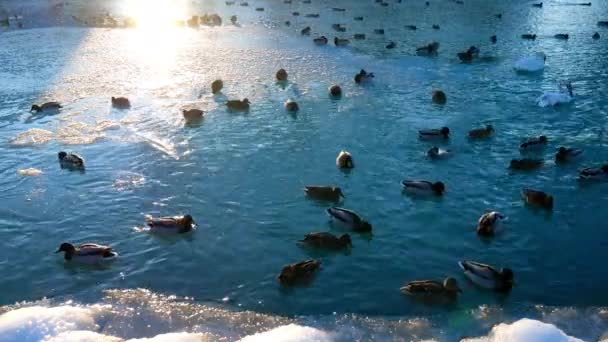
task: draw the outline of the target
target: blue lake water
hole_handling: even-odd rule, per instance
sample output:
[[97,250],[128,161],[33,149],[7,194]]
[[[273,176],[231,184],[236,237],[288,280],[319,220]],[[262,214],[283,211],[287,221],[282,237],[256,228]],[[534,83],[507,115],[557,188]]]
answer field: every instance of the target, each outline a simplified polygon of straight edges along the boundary
[[[41,19],[30,19],[22,8],[26,29],[5,29],[0,35],[0,189],[4,203],[0,208],[0,312],[14,312],[37,304],[51,316],[94,317],[95,329],[79,321],[81,328],[127,339],[171,332],[205,333],[210,340],[231,340],[296,322],[278,334],[333,340],[456,340],[461,337],[487,335],[493,325],[528,317],[552,323],[569,335],[595,341],[608,329],[606,252],[607,184],[581,184],[576,177],[583,167],[602,165],[607,159],[608,29],[596,26],[597,20],[608,20],[608,4],[600,1],[587,8],[548,0],[540,10],[527,3],[469,0],[463,5],[450,1],[405,1],[382,7],[372,1],[329,0],[307,4],[251,1],[249,7],[227,6],[222,2],[173,2],[182,14],[218,11],[224,18],[237,13],[241,25],[194,29],[147,26],[136,29],[89,28],[70,21],[71,15],[84,16],[108,12],[126,15],[132,10],[148,11],[155,21],[167,6],[160,1],[138,6],[122,2],[93,5],[67,1],[57,14],[28,3]],[[315,184],[341,186],[347,198],[340,205],[357,211],[374,225],[373,235],[353,235],[353,249],[347,253],[321,253],[300,248],[295,242],[311,231],[344,232],[330,225],[325,211],[330,205],[305,198],[302,187]],[[476,289],[462,277],[456,263],[465,258],[514,269],[516,286],[507,296]],[[451,306],[427,306],[402,295],[398,287],[415,279],[440,279],[454,275],[465,292]],[[112,245],[121,257],[102,268],[74,266],[53,253],[62,241],[78,243],[91,241]],[[190,235],[166,238],[138,232],[146,214],[167,216],[188,213],[196,219],[199,228]],[[319,258],[323,266],[310,286],[285,290],[275,278],[283,265],[308,258]],[[519,145],[526,137],[548,135],[544,167],[532,173],[507,170],[511,158],[520,158]],[[450,126],[453,138],[440,146],[454,151],[450,159],[431,162],[424,154],[434,144],[418,141],[417,129]],[[442,199],[413,198],[402,194],[402,179],[443,180],[448,190]],[[572,81],[576,98],[569,106],[539,108],[535,99],[565,79]],[[342,37],[365,32],[369,38],[345,48],[313,46],[311,38],[323,34],[333,38],[332,23],[342,23],[348,28]],[[490,240],[479,238],[474,231],[480,214],[496,209],[509,217],[502,232]],[[551,214],[524,206],[519,192],[526,186],[553,194],[556,207]],[[547,55],[544,73],[520,75],[511,69],[516,58],[541,51]],[[86,159],[86,173],[60,170],[56,153],[61,150],[77,152]],[[561,145],[585,149],[579,161],[562,167],[553,162],[554,151]],[[59,114],[35,117],[28,111],[33,103],[59,101],[65,105]],[[487,141],[471,142],[465,137],[469,129],[492,123],[497,133]],[[181,114],[183,108],[201,108],[207,113],[200,127],[186,127]],[[42,339],[33,327],[29,336],[9,333],[0,316],[0,341],[36,341]],[[352,153],[357,167],[348,173],[337,170],[334,159],[343,148]],[[247,97],[253,103],[248,114],[228,113],[224,101]],[[455,54],[471,45],[480,47],[483,60],[462,65]],[[441,42],[438,58],[415,57],[415,48],[433,40]],[[128,96],[133,106],[128,112],[110,108],[110,96]],[[373,83],[357,86],[352,77],[362,68],[375,73]],[[448,100],[444,107],[430,101],[433,88],[445,90]],[[345,95],[339,100],[329,99],[326,87],[340,83]],[[281,67],[289,72],[288,86],[276,85],[273,74]],[[223,95],[212,96],[208,85],[217,77],[224,80]],[[300,113],[287,115],[282,105],[287,98],[299,102]],[[29,168],[42,170],[39,176],[22,176],[16,171]],[[539,35],[535,41],[523,41],[518,36],[527,32]],[[570,33],[568,42],[551,38],[555,33]],[[300,37],[299,31],[310,24],[312,37]],[[387,30],[384,38],[371,33],[375,27]],[[397,49],[384,50],[387,41],[396,41]],[[321,13],[319,19],[305,18],[305,13]],[[419,26],[415,32],[404,29],[406,23]],[[332,12],[331,7],[346,7],[346,12]],[[301,332],[305,325],[318,330]],[[496,33],[497,45],[488,40]],[[590,38],[597,30],[600,40]]]

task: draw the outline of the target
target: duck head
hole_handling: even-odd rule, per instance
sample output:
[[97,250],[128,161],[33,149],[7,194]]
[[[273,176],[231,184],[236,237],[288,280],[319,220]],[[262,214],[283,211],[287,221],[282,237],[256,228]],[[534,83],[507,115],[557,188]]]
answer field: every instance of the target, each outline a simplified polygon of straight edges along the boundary
[[445,191],[445,184],[439,181],[434,183],[433,183],[431,187],[434,192],[439,195],[442,195]]
[[219,92],[223,87],[223,81],[218,79],[218,80],[213,81],[211,85],[213,95]]
[[293,101],[289,100],[285,102],[285,109],[289,112],[297,112],[299,109],[299,107],[297,103]]
[[363,219],[357,228],[356,231],[363,232],[371,232],[372,230],[372,225],[368,222],[364,220]]
[[332,191],[340,197],[345,198],[345,197],[340,187],[334,187]]
[[34,104],[34,106],[33,104],[30,111],[33,112],[38,112],[42,110],[40,106]]
[[553,196],[549,195],[546,195],[543,200],[543,203],[544,207],[549,208],[553,208]]
[[604,165],[601,167],[601,168],[603,172],[608,173],[608,164]]
[[450,131],[448,127],[442,127],[440,131],[442,135],[446,138],[448,138],[450,133]]
[[339,237],[339,241],[345,246],[352,247],[352,242],[351,238],[349,234],[344,234]]
[[58,153],[58,158],[59,160],[63,160],[67,155],[67,153],[63,151],[62,151]]
[[500,270],[500,274],[503,281],[507,283],[512,283],[513,281],[514,275],[513,271],[509,268],[503,268]]
[[251,104],[249,100],[247,99],[249,98],[244,98],[242,101],[243,103],[249,105]]
[[437,147],[432,147],[432,148],[428,150],[427,155],[431,156],[432,157],[438,156],[439,152],[439,148]]
[[488,124],[487,126],[486,124],[486,131],[490,133],[490,132],[494,132],[494,129],[492,125]]
[[72,244],[65,242],[61,244],[59,248],[55,253],[65,252],[67,254],[65,255],[70,255],[74,253],[76,250],[76,249]]
[[448,277],[444,280],[443,285],[444,289],[453,294],[455,294],[462,291],[459,287],[457,282],[455,278],[451,277]]
[[276,76],[277,81],[283,82],[287,80],[288,75],[286,71],[286,70],[281,68],[277,71]]
[[342,95],[342,91],[340,87],[337,85],[332,85],[329,90],[331,95],[331,96],[335,97],[339,97]]
[[542,135],[539,137],[539,141],[542,143],[547,143],[548,140],[546,136]]
[[192,216],[188,214],[188,215],[183,216],[183,222],[186,226],[193,227],[191,226],[195,225],[195,221],[194,221]]

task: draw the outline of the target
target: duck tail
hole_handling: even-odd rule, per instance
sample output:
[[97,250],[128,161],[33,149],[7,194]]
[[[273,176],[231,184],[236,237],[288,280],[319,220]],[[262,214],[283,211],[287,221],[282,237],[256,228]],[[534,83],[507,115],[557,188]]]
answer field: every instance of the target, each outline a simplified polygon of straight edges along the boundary
[[466,261],[459,261],[458,264],[460,268],[464,271],[467,271],[468,269],[467,264],[466,266]]

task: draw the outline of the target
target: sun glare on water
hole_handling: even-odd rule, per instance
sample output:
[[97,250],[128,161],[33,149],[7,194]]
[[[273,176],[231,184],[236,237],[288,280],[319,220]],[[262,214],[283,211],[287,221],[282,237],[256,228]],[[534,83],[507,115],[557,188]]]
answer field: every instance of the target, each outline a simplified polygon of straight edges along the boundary
[[185,17],[184,9],[178,1],[166,0],[130,0],[126,2],[125,12],[134,20],[138,29],[146,31],[153,31],[157,32],[169,29],[174,28],[177,20]]

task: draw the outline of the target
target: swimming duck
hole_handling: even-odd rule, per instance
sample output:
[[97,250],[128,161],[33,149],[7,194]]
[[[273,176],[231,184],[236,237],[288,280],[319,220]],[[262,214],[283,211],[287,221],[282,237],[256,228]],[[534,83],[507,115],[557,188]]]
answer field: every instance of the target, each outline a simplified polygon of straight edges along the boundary
[[417,30],[417,27],[414,25],[407,25],[404,27],[410,30]]
[[539,136],[541,137],[530,139],[520,145],[520,149],[522,152],[533,151],[539,150],[544,148],[547,145],[548,141],[547,137],[543,135]]
[[543,3],[541,2],[539,3],[535,3],[531,5],[534,7],[542,8],[543,7]]
[[232,15],[230,18],[231,23],[234,25],[238,24],[237,23],[237,17],[236,15]]
[[184,233],[192,231],[194,227],[195,223],[191,215],[187,215],[183,216],[165,217],[154,218],[156,217],[147,216],[145,217],[146,224],[152,232],[159,233]]
[[340,24],[332,24],[332,27],[335,31],[340,32],[346,32],[346,28]]
[[354,79],[355,83],[360,84],[365,83],[372,80],[375,77],[373,73],[368,73],[363,69],[361,69],[359,73],[355,75]]
[[364,19],[364,18],[360,16],[358,17],[354,17],[354,20],[357,21],[363,21]]
[[353,36],[354,39],[357,40],[364,40],[366,39],[366,35],[361,33],[355,33]]
[[339,154],[336,159],[336,164],[338,168],[344,168],[349,169],[354,168],[354,165],[352,155],[347,151],[342,150]]
[[481,236],[493,236],[500,221],[505,218],[503,215],[496,211],[492,211],[484,214],[479,218],[478,223],[477,230],[477,234]]
[[334,98],[338,98],[342,96],[342,91],[339,85],[333,85],[329,88],[329,92],[330,96]]
[[214,81],[211,84],[212,93],[215,94],[219,93],[222,90],[223,86],[223,81],[219,79]]
[[225,1],[225,4],[228,6],[234,5],[235,2],[233,1]]
[[449,137],[450,131],[448,127],[443,127],[440,129],[429,129],[419,130],[419,138],[422,140],[433,140],[438,139],[442,140],[449,139]]
[[204,113],[202,110],[198,109],[190,109],[188,110],[182,110],[182,113],[186,122],[194,122],[202,119]]
[[536,34],[522,34],[521,37],[522,39],[527,40],[535,40],[537,36]]
[[569,39],[569,35],[567,34],[556,34],[555,33],[554,38],[558,39],[567,40]]
[[571,83],[566,81],[562,81],[558,86],[560,92],[546,92],[541,96],[537,100],[538,105],[541,107],[553,106],[570,103],[574,100],[573,89]]
[[241,1],[240,6],[245,7],[249,6],[248,2],[242,2]]
[[401,182],[405,188],[405,192],[415,195],[422,195],[427,196],[429,195],[442,196],[445,191],[445,186],[443,182],[438,182],[432,183],[428,181],[412,180],[405,180]]
[[421,296],[445,296],[455,298],[461,291],[455,278],[449,277],[442,282],[431,280],[412,281],[400,288],[401,292],[408,295]]
[[608,26],[608,21],[598,21],[597,24],[599,26]]
[[283,23],[287,26],[290,26],[291,24],[292,23],[288,20]]
[[305,186],[304,190],[307,196],[314,199],[321,200],[337,202],[340,200],[340,197],[344,198],[343,192],[342,192],[341,188],[337,187],[325,186]]
[[374,33],[380,35],[386,34],[385,33],[384,29],[374,29]]
[[276,76],[277,81],[282,82],[283,82],[287,81],[288,75],[285,69],[282,68],[277,71]]
[[457,55],[461,61],[467,63],[471,62],[474,58],[478,56],[479,52],[478,48],[474,46],[470,46],[467,50],[463,52],[459,52]]
[[580,179],[585,180],[608,180],[608,164],[602,165],[604,166],[583,169],[580,173]]
[[306,14],[305,17],[308,18],[318,18],[321,16],[317,13],[312,13],[310,14]]
[[495,17],[499,19],[502,19],[502,13],[498,13],[500,14],[496,14]]
[[438,30],[440,29],[440,26],[436,24],[433,24],[432,27],[433,29]]
[[522,196],[525,203],[532,206],[541,208],[549,210],[552,210],[553,206],[553,197],[544,192],[536,190],[530,189],[522,189]]
[[229,110],[234,111],[248,111],[250,107],[250,103],[248,99],[246,98],[241,101],[242,100],[230,100],[226,102],[226,104]]
[[32,105],[32,106],[30,111],[38,113],[40,112],[49,111],[57,111],[61,109],[62,105],[58,102],[47,102],[40,105],[36,105],[36,104]]
[[390,42],[386,45],[386,49],[392,49],[396,47],[396,43],[392,41]]
[[328,43],[328,39],[324,36],[320,36],[322,37],[314,38],[313,41],[316,45],[322,46],[320,45],[326,45]]
[[356,232],[371,232],[373,226],[368,222],[362,219],[358,214],[353,211],[346,209],[337,207],[333,207],[326,210],[330,216],[332,220],[346,226]]
[[496,43],[497,41],[497,37],[498,36],[494,35],[490,37],[490,41],[493,43]]
[[301,34],[304,35],[310,35],[311,29],[311,28],[312,27],[309,26],[305,27],[305,28],[301,30]]
[[524,170],[528,171],[536,169],[542,166],[544,162],[542,161],[544,160],[528,158],[524,158],[522,159],[513,159],[511,160],[509,168],[515,170]]
[[347,39],[346,39],[335,37],[334,40],[334,45],[337,46],[345,46],[349,44],[351,42]]
[[444,105],[447,101],[447,97],[445,93],[441,90],[433,90],[432,95],[432,101],[437,104]]
[[349,234],[343,234],[339,237],[327,232],[313,232],[305,235],[304,239],[299,241],[300,242],[309,246],[322,249],[333,250],[340,250],[352,247],[352,243],[351,238]]
[[560,147],[557,152],[555,156],[555,162],[558,163],[565,163],[574,160],[574,159],[582,154],[583,150],[579,149],[572,148]]
[[449,156],[451,154],[450,150],[447,150],[441,149],[435,146],[435,147],[430,148],[427,152],[427,156],[432,159],[438,159]]
[[67,153],[63,151],[62,151],[58,153],[58,157],[60,164],[62,168],[80,169],[84,169],[85,165],[84,164],[84,159],[78,155],[74,153]]
[[482,128],[476,128],[469,131],[468,135],[470,139],[481,139],[490,137],[494,132],[495,131],[492,125],[486,125],[486,127]]
[[287,112],[294,113],[299,111],[299,107],[297,103],[297,102],[291,100],[287,100],[284,104],[285,109]]
[[264,10],[264,8],[262,7],[257,7],[255,10],[259,12],[263,12]]
[[114,108],[123,109],[129,109],[131,106],[129,99],[125,97],[111,97],[111,101],[112,105]]
[[424,46],[416,48],[416,54],[420,56],[435,56],[438,54],[438,50],[440,45],[438,42],[432,42]]
[[56,253],[64,252],[64,260],[72,260],[80,262],[96,262],[106,260],[110,260],[116,257],[118,254],[113,251],[111,247],[92,243],[85,243],[76,247],[70,243],[64,242],[60,246]]
[[295,16],[299,16],[300,14],[300,13],[296,11],[297,12],[292,12],[292,15]]
[[472,261],[460,261],[459,266],[463,271],[465,276],[475,284],[481,287],[489,289],[499,292],[509,292],[513,286],[513,279],[514,275],[512,270],[508,268],[504,268],[497,270],[491,266]]
[[525,56],[518,59],[514,64],[514,69],[518,72],[536,72],[541,71],[544,69],[546,58],[545,53],[539,52],[535,54],[530,56]]
[[600,38],[600,34],[597,32],[595,32],[592,37],[594,39],[598,39]]
[[317,260],[312,259],[303,261],[297,263],[291,264],[284,266],[278,278],[281,284],[290,286],[295,285],[299,283],[304,283],[309,281],[317,270],[320,268],[321,262]]
[[332,10],[338,12],[343,12],[347,10],[343,8],[338,8],[334,7],[333,9],[332,7]]

